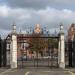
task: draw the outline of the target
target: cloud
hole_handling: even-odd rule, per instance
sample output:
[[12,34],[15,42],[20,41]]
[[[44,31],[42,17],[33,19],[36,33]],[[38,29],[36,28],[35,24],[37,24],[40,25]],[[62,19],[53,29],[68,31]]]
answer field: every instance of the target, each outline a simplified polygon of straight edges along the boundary
[[17,26],[17,29],[22,28],[22,30],[25,30],[29,28],[29,27],[33,27],[31,28],[36,27],[34,26],[38,23],[43,27],[48,27],[46,28],[50,30],[53,29],[58,28],[59,27],[59,23],[62,22],[64,24],[64,28],[67,30],[70,24],[74,22],[75,22],[75,11],[70,10],[68,9],[64,9],[60,10],[50,7],[48,7],[44,9],[37,10],[24,8],[16,8],[18,9],[14,8],[13,9],[7,6],[0,6],[0,10],[1,8],[0,13],[0,29],[3,33],[3,29],[5,33],[7,31],[8,33],[11,29],[11,26],[13,23],[14,20]]
[[4,17],[8,15],[8,11],[9,9],[5,6],[0,6],[0,17],[3,16],[1,17],[5,16]]
[[48,6],[57,8],[61,9],[59,8],[74,8],[73,3],[74,5],[75,0],[4,0],[4,4],[5,4],[10,7],[13,8],[26,8],[37,9],[35,10],[40,9],[44,9]]
[[24,20],[25,23],[28,19],[29,17],[30,19],[30,12],[29,14],[27,8],[26,10],[22,9],[12,9],[6,6],[0,6],[0,10],[1,8],[0,13],[0,18],[1,28],[0,26],[1,30],[2,28],[5,29],[9,29],[10,27],[10,23],[11,25],[13,21],[17,22],[19,25],[21,23],[22,24]]

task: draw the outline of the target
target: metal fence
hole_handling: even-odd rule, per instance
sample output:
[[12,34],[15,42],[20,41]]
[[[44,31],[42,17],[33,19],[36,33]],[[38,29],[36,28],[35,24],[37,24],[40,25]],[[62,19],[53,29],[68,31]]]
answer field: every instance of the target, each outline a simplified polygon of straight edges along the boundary
[[[18,67],[23,67],[21,68],[25,67],[29,67],[31,66],[36,67],[40,66],[41,67],[47,67],[45,66],[50,67],[58,67],[58,47],[59,37],[48,37],[50,36],[45,37],[43,36],[41,37],[37,36],[39,37],[33,36],[26,36],[28,37],[24,36],[26,37],[22,36],[18,36],[20,37],[17,37],[17,43],[18,47],[17,54],[18,52],[17,57],[17,61]],[[10,66],[10,42],[11,44],[10,40],[8,43],[7,40],[7,39],[2,40],[0,37],[0,67],[5,67]],[[65,42],[65,60],[66,66],[71,67],[75,67],[75,41],[68,41],[70,42]]]

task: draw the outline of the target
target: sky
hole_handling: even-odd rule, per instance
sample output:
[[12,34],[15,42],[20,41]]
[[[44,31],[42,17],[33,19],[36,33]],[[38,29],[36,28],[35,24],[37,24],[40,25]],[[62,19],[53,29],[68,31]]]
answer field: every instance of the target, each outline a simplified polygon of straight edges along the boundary
[[54,29],[58,30],[59,28],[60,23],[62,23],[64,25],[64,29],[66,33],[69,27],[72,23],[75,23],[75,0],[0,0],[0,34],[3,36],[7,35],[10,31],[11,33],[11,26],[14,22],[15,23],[17,27],[17,31],[19,31],[19,29],[23,30],[24,31],[30,28],[36,27],[35,26],[36,24],[40,24],[42,28],[43,27],[46,27],[49,31],[50,29],[50,31]]

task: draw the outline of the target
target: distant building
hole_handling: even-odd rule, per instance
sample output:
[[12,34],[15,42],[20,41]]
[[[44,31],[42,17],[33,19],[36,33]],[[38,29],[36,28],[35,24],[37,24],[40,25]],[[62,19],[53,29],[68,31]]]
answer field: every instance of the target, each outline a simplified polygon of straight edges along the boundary
[[68,40],[71,40],[69,41],[73,40],[73,39],[75,35],[75,24],[74,23],[70,25],[72,26],[69,27],[68,34]]

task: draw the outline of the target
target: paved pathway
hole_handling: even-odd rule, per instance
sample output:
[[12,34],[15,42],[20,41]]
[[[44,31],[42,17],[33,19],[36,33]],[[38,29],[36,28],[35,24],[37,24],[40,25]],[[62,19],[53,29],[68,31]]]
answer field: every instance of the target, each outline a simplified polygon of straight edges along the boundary
[[64,69],[66,70],[61,69],[57,69],[43,68],[34,68],[30,67],[32,68],[20,69],[3,69],[5,70],[1,69],[0,70],[0,75],[75,75],[74,72],[75,74],[75,69]]

